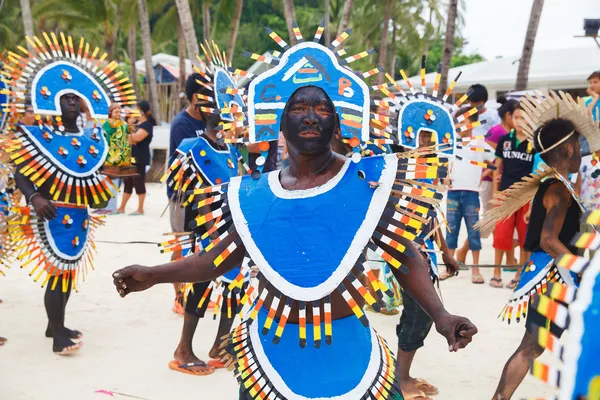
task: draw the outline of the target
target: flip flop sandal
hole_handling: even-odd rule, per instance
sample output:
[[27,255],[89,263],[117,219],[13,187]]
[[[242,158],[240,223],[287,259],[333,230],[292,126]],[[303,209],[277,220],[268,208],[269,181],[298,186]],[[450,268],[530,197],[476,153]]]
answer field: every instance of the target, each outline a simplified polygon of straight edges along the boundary
[[225,363],[218,359],[210,359],[207,364],[212,367],[216,369],[221,369],[226,367]]
[[[490,287],[497,288],[502,288],[504,287],[502,283],[502,279],[497,278],[493,277],[495,278],[491,278],[489,285]],[[497,284],[493,284],[494,281]]]
[[390,316],[397,315],[399,314],[399,310],[395,309],[396,308],[390,309],[384,307],[378,312],[381,314]]
[[0,337],[0,346],[3,346],[7,341],[7,339],[3,337]]
[[169,368],[175,371],[197,376],[202,376],[209,375],[214,373],[214,369],[207,371],[209,372],[193,371],[189,368],[198,367],[211,367],[204,362],[196,362],[186,363],[182,364],[175,360],[169,362]]
[[127,215],[131,216],[144,216],[144,213],[140,213],[136,211],[137,212],[134,212]]
[[454,276],[455,275],[450,274],[446,271],[445,271],[440,274],[439,279],[441,281],[443,281],[450,278]]
[[509,289],[514,290],[518,285],[519,281],[517,280],[512,279],[505,287]]
[[424,393],[428,396],[434,396],[439,394],[439,389],[427,381],[423,379],[416,379],[417,382],[415,386],[416,386],[418,390],[422,391]]
[[484,279],[481,275],[477,275],[473,277],[472,278],[472,283],[475,284],[483,284],[485,283]]
[[407,395],[404,395],[404,400],[434,400],[430,397],[428,396],[423,392],[421,391],[419,392]]

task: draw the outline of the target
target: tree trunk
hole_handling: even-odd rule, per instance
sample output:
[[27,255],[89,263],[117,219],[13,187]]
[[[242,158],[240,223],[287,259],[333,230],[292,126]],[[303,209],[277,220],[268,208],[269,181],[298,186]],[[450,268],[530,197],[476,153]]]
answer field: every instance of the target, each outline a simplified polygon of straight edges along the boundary
[[345,0],[344,3],[344,7],[342,11],[342,15],[339,24],[338,28],[337,35],[338,36],[348,28],[350,20],[353,3],[353,0]]
[[453,49],[453,42],[456,26],[457,11],[458,5],[458,0],[450,0],[449,3],[446,30],[444,41],[444,47],[442,57],[442,74],[439,89],[441,93],[445,93],[448,86],[448,75]]
[[129,30],[128,37],[128,53],[131,65],[131,72],[130,79],[133,85],[133,89],[138,97],[140,93],[138,85],[136,65],[137,56],[136,29],[135,25],[132,25]]
[[227,62],[231,63],[235,51],[235,47],[239,30],[243,7],[243,0],[236,0],[236,7],[235,7],[233,23],[230,37],[227,50]]
[[[202,9],[203,15],[203,38],[206,42],[210,40],[210,26],[211,22],[210,11],[210,7],[209,0],[204,0],[203,3]],[[185,0],[178,0],[180,1],[184,1],[188,2]],[[189,4],[188,7],[189,9]]]
[[297,44],[297,41],[293,31],[293,23],[296,19],[295,9],[293,0],[283,0],[284,14],[287,26],[289,38],[291,45]]
[[107,59],[113,60],[115,51],[118,32],[121,14],[117,12],[114,21],[107,20],[105,21],[104,42],[105,50],[107,54]]
[[[389,23],[391,16],[393,5],[395,0],[388,0],[385,13],[384,15],[382,33],[379,51],[378,65],[384,67],[386,63],[387,57],[387,52],[389,32]],[[381,72],[378,75],[378,82],[383,84],[384,74],[385,73]]]
[[324,42],[325,46],[329,46],[331,42],[331,28],[330,23],[331,15],[331,7],[330,0],[324,0],[324,17],[325,23],[324,32],[325,38]]
[[141,28],[141,37],[143,48],[143,52],[146,69],[146,77],[149,89],[149,98],[152,109],[152,113],[158,124],[162,121],[160,111],[156,82],[156,78],[152,63],[152,51],[151,34],[146,0],[138,0],[138,9]]
[[199,55],[199,48],[190,6],[188,0],[175,0],[177,11],[177,13],[185,42],[188,58],[191,60],[195,60],[197,55]]
[[529,71],[535,40],[542,11],[543,10],[544,0],[534,0],[532,8],[521,57],[516,82],[516,90],[526,90],[528,85],[528,79]]
[[395,76],[396,64],[397,57],[396,50],[396,25],[397,24],[393,23],[392,31],[391,48],[390,67],[388,71],[391,75],[392,77]]
[[185,58],[186,48],[185,43],[185,39],[183,35],[183,31],[179,17],[177,19],[178,49],[179,65],[178,93],[179,105],[179,109],[183,109],[186,105],[185,87],[186,77]]
[[[23,22],[25,34],[31,38],[34,36],[33,21],[31,12],[30,1],[28,0],[20,0],[21,11]],[[27,42],[28,51],[32,52],[34,51],[33,47]]]

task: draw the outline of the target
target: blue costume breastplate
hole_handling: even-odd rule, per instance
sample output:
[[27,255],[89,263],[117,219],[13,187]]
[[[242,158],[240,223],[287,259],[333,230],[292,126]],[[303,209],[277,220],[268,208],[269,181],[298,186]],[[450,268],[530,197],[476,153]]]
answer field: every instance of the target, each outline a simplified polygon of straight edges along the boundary
[[[285,295],[304,301],[313,301],[323,298],[337,288],[355,264],[373,233],[387,203],[396,172],[397,156],[371,157],[358,164],[347,161],[337,176],[321,187],[306,190],[288,191],[281,187],[278,170],[255,181],[248,177],[234,179],[229,186],[228,198],[235,226],[251,258],[259,265],[264,276]],[[370,180],[381,183],[375,188],[371,187],[368,180],[359,179],[359,170]]]
[[11,158],[18,167],[19,171],[39,187],[49,182],[49,192],[52,200],[75,204],[79,206],[99,204],[113,196],[110,188],[110,179],[100,176],[99,171],[105,160],[108,152],[108,146],[105,138],[99,128],[85,129],[78,134],[64,135],[46,126],[27,126],[19,125],[17,135],[17,140],[8,150]]
[[72,176],[82,178],[91,176],[101,167],[105,160],[108,149],[106,140],[98,128],[92,129],[85,129],[79,134],[60,134],[56,131],[52,132],[46,127],[42,128],[35,126],[21,126],[21,129],[27,134],[30,139],[32,144],[41,152],[60,170]]

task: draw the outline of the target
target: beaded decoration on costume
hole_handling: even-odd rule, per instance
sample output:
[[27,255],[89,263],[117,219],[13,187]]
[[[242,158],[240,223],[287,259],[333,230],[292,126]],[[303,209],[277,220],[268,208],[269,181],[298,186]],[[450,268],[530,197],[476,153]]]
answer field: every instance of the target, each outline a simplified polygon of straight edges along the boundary
[[[0,192],[0,275],[5,275],[3,269],[10,268],[10,264],[14,250],[14,244],[11,239],[9,233],[9,220],[12,213],[12,207],[15,202],[14,198],[13,189],[9,189],[3,188]],[[4,179],[1,175],[0,179]],[[0,159],[2,158],[0,154]]]
[[[557,368],[535,360],[530,371],[535,376],[559,389],[557,400],[600,399],[600,364],[597,357],[600,352],[600,320],[598,316],[600,312],[600,256],[597,252],[595,257],[590,261],[572,254],[564,255],[557,261],[558,265],[582,276],[579,288],[567,287],[556,283],[549,285],[545,294],[536,297],[530,306],[535,308],[542,315],[561,328],[568,329],[568,338],[564,345],[545,327],[539,327],[536,333],[539,344],[550,351],[561,365]],[[573,240],[578,248],[595,251],[600,248],[600,238],[597,233],[582,233]],[[588,212],[584,217],[585,222],[596,227],[600,226],[600,210]]]

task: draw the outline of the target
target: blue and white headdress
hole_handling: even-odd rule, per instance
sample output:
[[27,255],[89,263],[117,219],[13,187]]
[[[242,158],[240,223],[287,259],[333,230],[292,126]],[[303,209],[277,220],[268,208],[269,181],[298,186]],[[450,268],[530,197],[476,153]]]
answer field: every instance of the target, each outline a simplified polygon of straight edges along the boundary
[[[386,117],[373,114],[369,110],[373,103],[370,94],[370,89],[364,79],[383,71],[379,66],[364,73],[353,71],[348,65],[373,53],[373,49],[361,52],[349,57],[342,57],[346,54],[344,49],[337,50],[352,32],[350,28],[340,35],[327,47],[319,43],[325,25],[321,23],[312,41],[305,41],[298,27],[294,23],[294,33],[298,44],[291,46],[272,30],[265,28],[270,37],[280,46],[284,53],[275,50],[268,56],[247,52],[243,54],[253,59],[271,64],[274,68],[257,76],[235,68],[229,68],[233,73],[251,79],[247,94],[247,110],[248,120],[242,124],[249,126],[248,137],[237,141],[254,143],[258,142],[265,143],[278,139],[281,118],[285,105],[291,96],[298,88],[309,85],[316,86],[324,90],[332,101],[339,116],[342,140],[353,148],[354,155],[353,160],[359,162],[361,143],[375,143],[380,145],[395,143],[391,138],[372,133],[371,121],[380,121]],[[261,147],[265,158],[268,149],[266,145]]]
[[373,89],[379,90],[390,99],[384,106],[390,107],[392,127],[390,132],[398,138],[399,144],[408,149],[416,149],[419,145],[419,135],[425,131],[432,134],[432,140],[435,150],[450,155],[455,154],[456,148],[461,149],[461,144],[485,136],[462,138],[457,134],[481,126],[486,121],[474,121],[460,127],[456,126],[480,111],[477,107],[473,107],[463,114],[456,117],[452,115],[469,99],[469,93],[464,94],[454,103],[448,102],[460,74],[452,81],[444,94],[440,98],[439,86],[442,75],[441,64],[439,65],[431,94],[427,92],[425,62],[427,56],[423,56],[421,62],[421,87],[418,91],[410,81],[405,71],[401,69],[400,73],[409,91],[408,94],[389,74],[385,74],[388,82],[384,84],[374,86]]
[[42,35],[45,43],[38,37],[25,37],[33,49],[33,54],[21,46],[17,47],[22,54],[8,51],[7,62],[2,72],[4,82],[13,88],[14,98],[3,107],[14,108],[21,114],[30,103],[35,114],[61,116],[60,103],[61,94],[74,93],[85,101],[92,117],[96,119],[107,119],[110,103],[115,102],[123,106],[135,104],[136,98],[127,74],[118,69],[118,63],[113,61],[105,62],[107,54],[101,54],[98,47],[92,50],[89,43],[82,37],[75,49],[72,37],[59,33],[61,44],[56,34],[43,32]]
[[[97,120],[108,118],[110,104],[116,103],[123,107],[136,104],[136,96],[127,74],[120,70],[116,62],[106,60],[107,53],[100,53],[99,47],[93,48],[82,37],[75,48],[73,38],[62,33],[57,36],[54,32],[43,32],[41,37],[26,38],[33,51],[18,46],[19,53],[8,51],[7,58],[1,72],[3,82],[9,87],[3,92],[10,95],[8,101],[2,104],[3,111],[18,114],[24,113],[27,106],[31,106],[36,115],[37,125],[32,127],[19,126],[16,140],[6,146],[6,150],[21,172],[30,178],[39,187],[47,181],[52,182],[51,193],[54,200],[68,199],[71,193],[76,193],[77,205],[98,203],[111,197],[110,180],[99,176],[99,171],[106,157],[108,146]],[[91,116],[95,121],[93,130],[84,130],[78,134],[67,136],[62,134],[64,128],[61,117],[60,97],[65,94],[74,94],[84,101]]]

